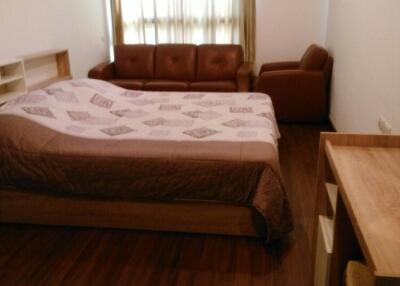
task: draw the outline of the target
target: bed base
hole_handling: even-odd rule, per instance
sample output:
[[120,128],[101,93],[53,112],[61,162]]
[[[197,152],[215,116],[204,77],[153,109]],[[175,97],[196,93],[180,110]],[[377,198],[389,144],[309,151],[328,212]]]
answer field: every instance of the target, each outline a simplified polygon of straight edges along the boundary
[[72,197],[63,197],[10,190],[0,190],[0,223],[14,223],[93,227],[151,230],[164,231],[219,234],[258,237],[265,236],[266,228],[265,223],[261,215],[251,207],[215,203],[193,202],[159,202],[137,201],[112,201]]

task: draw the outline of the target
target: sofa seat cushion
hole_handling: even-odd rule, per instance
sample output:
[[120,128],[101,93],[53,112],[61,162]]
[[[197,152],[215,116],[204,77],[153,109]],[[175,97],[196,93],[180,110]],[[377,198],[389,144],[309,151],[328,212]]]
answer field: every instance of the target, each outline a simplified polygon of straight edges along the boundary
[[133,79],[132,80],[128,79],[114,79],[110,80],[111,83],[124,88],[134,90],[142,90],[143,88],[143,86],[147,80]]
[[147,79],[153,79],[154,75],[155,51],[155,45],[148,45],[138,44],[136,45],[119,45],[115,47],[115,70],[117,78],[130,79],[140,78]]
[[188,91],[189,89],[189,83],[187,82],[181,81],[177,81],[157,80],[153,80],[155,81],[150,81],[145,83],[143,87],[144,90],[159,91]]
[[195,91],[205,91],[226,92],[233,92],[237,91],[237,87],[235,82],[233,81],[206,81],[202,82],[195,82],[190,84],[190,90]]

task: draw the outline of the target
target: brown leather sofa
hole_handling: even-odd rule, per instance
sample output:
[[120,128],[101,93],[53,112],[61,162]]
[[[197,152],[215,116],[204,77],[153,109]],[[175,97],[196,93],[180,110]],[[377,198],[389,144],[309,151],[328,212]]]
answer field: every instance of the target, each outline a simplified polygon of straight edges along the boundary
[[251,87],[252,65],[243,62],[243,52],[240,45],[208,45],[176,44],[161,44],[159,45],[121,45],[115,47],[115,62],[100,64],[89,71],[89,78],[104,80],[128,89],[162,91],[209,91],[224,92],[249,91]]
[[270,95],[274,106],[277,119],[281,122],[322,122],[327,120],[328,113],[329,93],[333,60],[325,49],[316,45],[311,45],[306,52],[300,62],[285,62],[264,64],[261,69],[258,77],[254,83],[253,90],[257,92],[262,92]]

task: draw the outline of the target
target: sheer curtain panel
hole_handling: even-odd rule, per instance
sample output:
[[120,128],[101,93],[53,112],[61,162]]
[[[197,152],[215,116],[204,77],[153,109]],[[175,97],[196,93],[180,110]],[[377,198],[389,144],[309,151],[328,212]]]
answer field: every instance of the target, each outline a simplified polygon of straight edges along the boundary
[[205,43],[228,44],[240,44],[244,47],[246,61],[252,62],[255,54],[254,47],[254,40],[255,7],[254,0],[112,0],[115,44],[134,44],[143,43],[148,44],[171,43],[189,43],[200,44]]

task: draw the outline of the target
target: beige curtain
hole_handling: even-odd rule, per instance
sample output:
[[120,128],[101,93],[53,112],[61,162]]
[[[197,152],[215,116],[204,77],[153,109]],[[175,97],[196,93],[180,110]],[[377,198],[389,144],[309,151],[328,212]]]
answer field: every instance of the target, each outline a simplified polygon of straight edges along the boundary
[[255,14],[255,0],[241,0],[242,9],[240,28],[241,26],[240,38],[240,42],[245,52],[245,61],[252,63],[254,63],[256,50],[255,49],[256,32],[255,27],[256,26],[255,19],[256,15]]
[[191,43],[200,44],[204,43],[235,44],[241,44],[245,52],[245,60],[253,63],[255,55],[255,23],[255,0],[112,0],[115,43],[147,43],[151,44],[166,43]]
[[111,8],[113,27],[113,35],[114,45],[119,45],[124,43],[124,36],[123,21],[121,7],[121,0],[111,0]]

